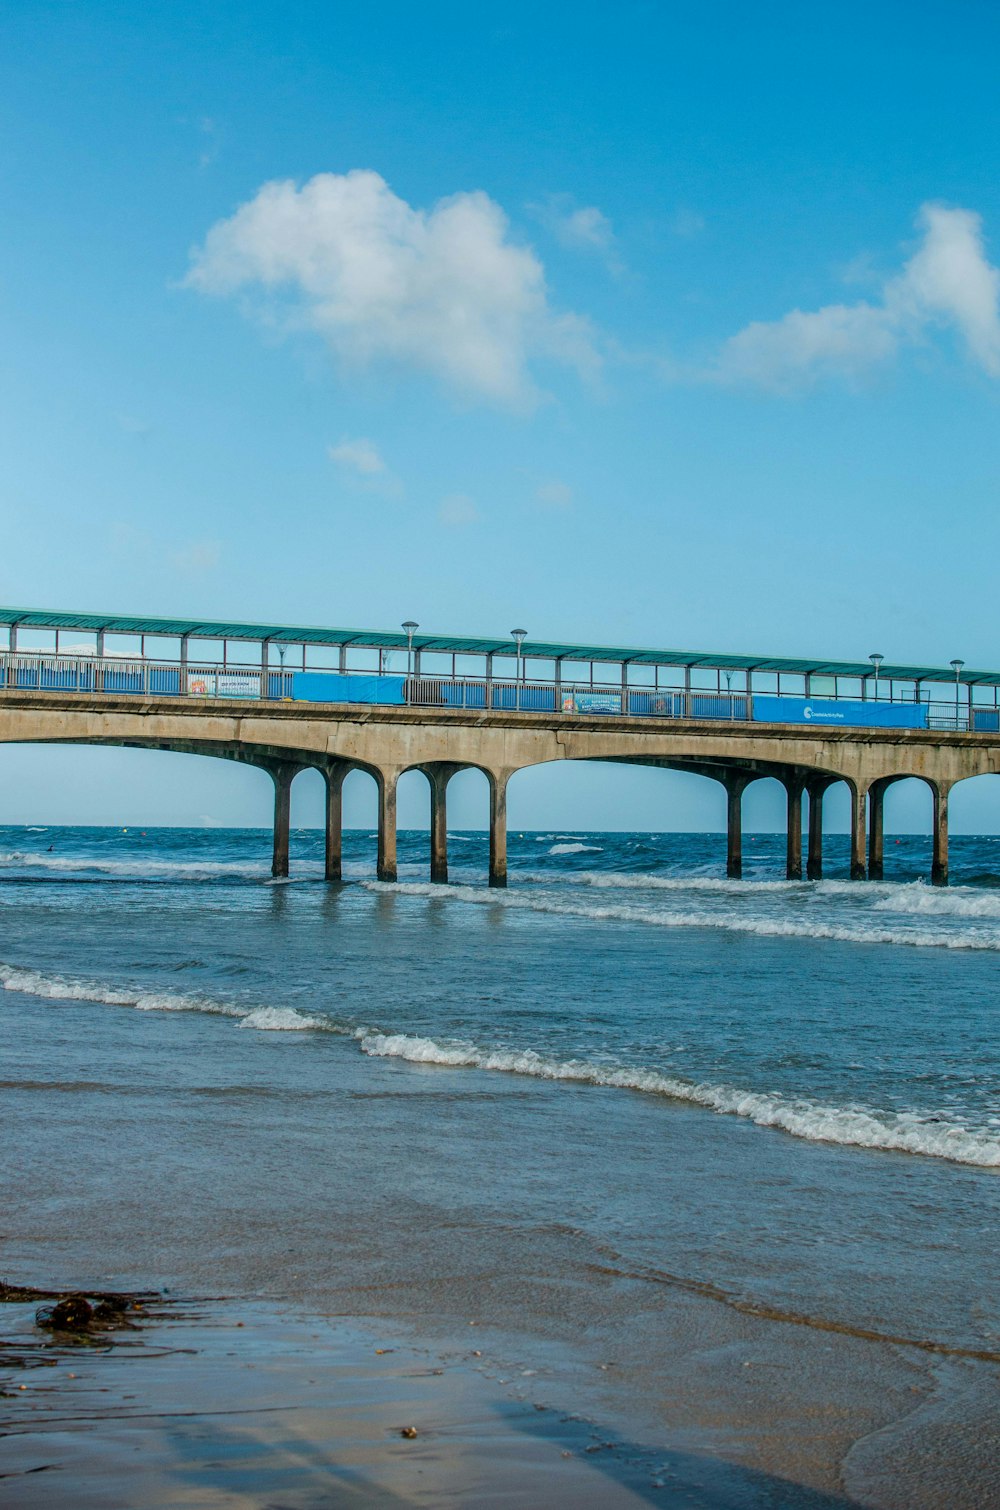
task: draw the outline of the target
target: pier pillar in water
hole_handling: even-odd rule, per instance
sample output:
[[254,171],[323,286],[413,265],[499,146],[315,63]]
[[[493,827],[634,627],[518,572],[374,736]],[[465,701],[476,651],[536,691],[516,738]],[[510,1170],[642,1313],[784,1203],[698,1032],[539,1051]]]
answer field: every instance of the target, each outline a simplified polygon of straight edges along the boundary
[[511,772],[507,771],[488,772],[490,787],[490,831],[489,886],[494,887],[507,887],[507,864],[506,791]]
[[851,853],[850,876],[852,880],[866,880],[866,820],[867,786],[851,783]]
[[826,789],[831,783],[826,777],[807,781],[807,789],[809,801],[808,837],[806,876],[808,880],[815,881],[822,879],[823,867],[823,800]]
[[804,777],[793,775],[785,779],[787,805],[786,878],[790,880],[802,880],[802,797],[805,785]]
[[343,809],[342,798],[343,782],[350,768],[345,762],[335,762],[323,768],[326,785],[325,842],[325,880],[339,882],[342,878],[342,833]]
[[724,783],[727,794],[727,877],[731,879],[742,879],[742,794],[752,778],[740,772],[726,776]]
[[446,794],[449,781],[459,766],[443,763],[423,768],[430,784],[431,806],[430,839],[430,878],[433,883],[446,883],[448,878],[447,825],[447,811]]
[[395,882],[397,878],[397,853],[396,800],[399,771],[393,770],[379,770],[377,776],[379,801],[378,822],[378,843],[377,876],[380,881]]
[[884,798],[889,782],[879,781],[874,783],[870,789],[869,796],[868,880],[882,881],[884,872]]
[[948,859],[948,803],[950,784],[935,782],[932,788],[934,801],[933,812],[933,829],[932,884],[938,886],[947,886],[949,866]]
[[292,781],[301,767],[288,762],[278,762],[267,767],[274,781],[274,809],[272,863],[271,872],[273,877],[283,878],[289,875],[290,794]]

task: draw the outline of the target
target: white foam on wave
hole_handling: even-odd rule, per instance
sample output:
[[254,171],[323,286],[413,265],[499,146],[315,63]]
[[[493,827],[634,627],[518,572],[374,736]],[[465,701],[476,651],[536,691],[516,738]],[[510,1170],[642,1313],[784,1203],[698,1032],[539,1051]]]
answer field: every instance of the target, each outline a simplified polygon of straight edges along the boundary
[[[568,884],[589,886],[595,889],[698,891],[737,895],[798,891],[812,889],[815,884],[796,881],[767,881],[733,880],[700,875],[666,876],[654,873],[627,872],[576,871],[567,873],[562,877]],[[518,872],[517,879],[550,885],[556,877],[553,872]],[[834,885],[845,885],[849,883],[819,883]]]
[[982,891],[971,888],[932,888],[919,882],[893,887],[888,894],[876,901],[874,910],[881,912],[889,911],[909,915],[964,919],[980,919],[988,921],[1000,921],[1000,896],[996,892]]
[[938,931],[888,927],[870,924],[861,919],[853,924],[838,924],[813,918],[781,917],[702,911],[657,910],[625,904],[597,905],[542,892],[489,890],[461,885],[444,887],[427,883],[388,883],[368,880],[361,884],[371,890],[392,890],[398,894],[428,897],[440,901],[447,899],[475,905],[496,906],[599,921],[617,921],[666,928],[708,928],[765,937],[796,938],[866,944],[882,944],[1000,952],[1000,930]]
[[90,1002],[148,1010],[196,1011],[229,1016],[243,1016],[245,1009],[213,999],[178,993],[119,988],[97,982],[45,975],[33,969],[0,964],[0,985],[5,990],[52,1000]]
[[265,1031],[286,1031],[321,1030],[329,1028],[329,1023],[320,1018],[307,1016],[290,1007],[261,1007],[248,1011],[239,1024],[240,1028],[250,1028]]
[[1000,1167],[1000,1138],[909,1112],[894,1113],[865,1108],[830,1106],[803,1099],[786,1099],[775,1093],[764,1094],[721,1084],[687,1082],[651,1069],[607,1066],[581,1060],[557,1061],[529,1049],[484,1049],[464,1040],[441,1043],[426,1037],[358,1030],[360,1047],[367,1055],[454,1068],[470,1068],[654,1094],[695,1104],[721,1114],[737,1116],[809,1141],[921,1155],[987,1168]]
[[10,851],[0,853],[0,865],[48,869],[56,871],[75,872],[95,871],[110,874],[140,874],[173,875],[189,877],[239,875],[257,878],[268,874],[268,867],[264,862],[192,860],[186,861],[170,861],[153,859],[140,854],[128,858],[92,857],[73,857],[44,853]]
[[557,843],[552,845],[548,852],[551,856],[567,855],[588,852],[600,852],[602,847],[587,844],[579,841],[564,843]]

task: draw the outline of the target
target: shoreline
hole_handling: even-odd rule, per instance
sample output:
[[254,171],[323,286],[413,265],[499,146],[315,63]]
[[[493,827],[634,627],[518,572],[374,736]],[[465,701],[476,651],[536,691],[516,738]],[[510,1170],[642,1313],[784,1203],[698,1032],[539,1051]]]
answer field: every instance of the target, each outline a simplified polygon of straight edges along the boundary
[[648,1504],[749,1507],[768,1502],[826,1510],[845,1501],[774,1481],[716,1458],[650,1449],[579,1413],[534,1398],[532,1369],[512,1378],[463,1337],[446,1346],[412,1338],[406,1329],[343,1316],[309,1315],[296,1306],[234,1299],[199,1300],[147,1295],[139,1328],[93,1337],[40,1333],[33,1316],[39,1292],[32,1300],[5,1300],[0,1315],[0,1504],[28,1510],[71,1504],[75,1510],[130,1510],[142,1506],[264,1507],[438,1505],[589,1507],[614,1509]]
[[[944,1505],[982,1509],[1000,1487],[985,1437],[996,1435],[989,1383],[967,1360],[906,1359],[897,1343],[868,1342],[878,1348],[881,1382],[897,1373],[895,1405],[879,1412],[871,1393],[879,1387],[835,1337],[816,1344],[828,1355],[829,1398],[808,1399],[815,1364],[802,1370],[803,1407],[795,1418],[778,1375],[810,1360],[778,1323],[776,1338],[754,1317],[737,1352],[718,1335],[710,1349],[677,1356],[676,1377],[662,1382],[665,1410],[659,1433],[615,1410],[613,1389],[603,1397],[586,1388],[584,1359],[565,1343],[515,1337],[484,1321],[429,1332],[389,1316],[312,1310],[300,1301],[142,1293],[138,1323],[86,1339],[40,1330],[35,1321],[36,1298],[71,1293],[57,1287],[27,1300],[0,1295],[0,1505],[23,1510],[133,1510],[136,1505],[183,1510],[319,1510],[319,1506],[483,1506],[594,1510],[655,1504],[705,1510],[840,1510],[853,1505],[905,1510]],[[738,1401],[754,1379],[775,1393],[770,1431],[741,1417]],[[931,1460],[943,1432],[951,1444],[962,1434],[968,1452],[961,1481]],[[801,1459],[801,1480],[766,1466],[775,1440]],[[812,1483],[821,1438],[839,1461],[828,1483]],[[711,1375],[721,1348],[733,1391],[727,1402]],[[670,1410],[670,1398],[695,1405],[701,1428]],[[845,1420],[854,1411],[868,1427],[843,1439]],[[595,1365],[605,1382],[624,1369],[621,1360]]]

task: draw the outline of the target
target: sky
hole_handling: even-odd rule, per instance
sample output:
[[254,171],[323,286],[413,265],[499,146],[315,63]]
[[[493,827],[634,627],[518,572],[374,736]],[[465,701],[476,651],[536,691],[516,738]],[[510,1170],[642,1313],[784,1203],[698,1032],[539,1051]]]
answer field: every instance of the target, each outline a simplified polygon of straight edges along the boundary
[[[995,79],[1000,10],[988,3],[776,3],[424,4],[11,4],[0,7],[0,524],[0,602],[15,605],[387,628],[412,618],[430,632],[503,635],[516,623],[538,638],[836,658],[995,666],[1000,464],[1000,100]],[[207,760],[134,751],[6,750],[0,822],[267,822],[267,779]],[[717,785],[663,772],[578,767],[521,774],[511,786],[512,822],[527,827],[709,828],[724,821]],[[986,779],[953,797],[955,830],[1000,827],[1000,797]],[[886,808],[889,827],[927,829],[930,795],[900,786]],[[779,790],[765,782],[747,793],[747,824],[780,827]],[[485,798],[470,781],[452,804],[456,824],[484,822]],[[401,822],[425,822],[427,795],[415,777],[401,795]],[[304,778],[295,820],[318,822],[320,795]],[[355,777],[347,821],[370,822],[370,795]]]

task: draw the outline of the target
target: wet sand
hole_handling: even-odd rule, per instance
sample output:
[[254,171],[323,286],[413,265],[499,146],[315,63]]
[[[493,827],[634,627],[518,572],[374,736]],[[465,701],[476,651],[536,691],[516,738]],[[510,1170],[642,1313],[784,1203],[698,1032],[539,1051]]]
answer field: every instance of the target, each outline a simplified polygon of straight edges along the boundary
[[[340,1506],[497,1506],[595,1510],[651,1504],[735,1510],[829,1510],[854,1504],[904,1510],[1000,1505],[995,1416],[975,1361],[902,1359],[895,1348],[874,1367],[864,1391],[839,1338],[827,1342],[828,1388],[817,1396],[807,1368],[797,1406],[787,1355],[768,1354],[748,1336],[720,1360],[717,1346],[679,1357],[676,1376],[649,1382],[660,1410],[674,1421],[658,1438],[579,1410],[579,1362],[569,1350],[536,1345],[528,1368],[501,1357],[489,1327],[429,1343],[385,1322],[316,1315],[269,1302],[163,1300],[143,1308],[134,1326],[79,1339],[38,1329],[33,1301],[0,1306],[0,1506],[18,1510],[168,1510],[310,1510]],[[848,1446],[831,1487],[815,1487],[758,1466],[778,1449],[786,1460],[830,1462]],[[714,1443],[705,1373],[731,1378],[731,1398],[717,1398]],[[772,1405],[747,1412],[747,1394],[755,1392]]]
[[[610,1435],[594,1422],[562,1412],[532,1398],[531,1377],[493,1378],[474,1337],[446,1349],[430,1349],[398,1337],[394,1342],[343,1318],[321,1318],[231,1303],[152,1305],[136,1329],[80,1340],[41,1333],[33,1324],[35,1304],[7,1305],[3,1330],[6,1358],[0,1355],[0,1504],[30,1510],[59,1506],[115,1510],[143,1507],[248,1507],[291,1510],[322,1506],[476,1506],[627,1507],[650,1503],[704,1506],[773,1504],[776,1484],[694,1455],[656,1453]],[[811,1493],[794,1503],[821,1508],[844,1502]]]

